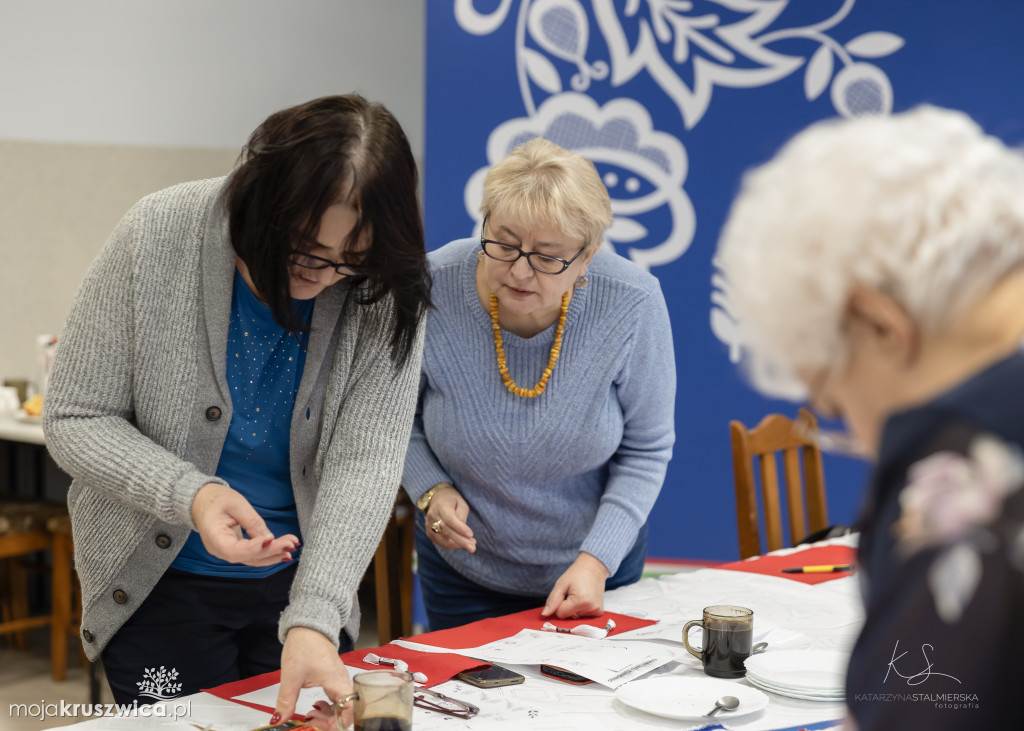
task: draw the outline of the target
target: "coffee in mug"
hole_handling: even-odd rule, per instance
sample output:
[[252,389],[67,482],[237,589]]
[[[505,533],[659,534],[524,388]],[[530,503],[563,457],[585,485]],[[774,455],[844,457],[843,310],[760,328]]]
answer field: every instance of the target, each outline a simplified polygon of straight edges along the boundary
[[[687,651],[701,660],[705,674],[714,677],[730,679],[744,677],[746,673],[744,662],[751,654],[753,631],[753,611],[747,608],[728,605],[716,605],[704,608],[702,620],[692,620],[686,623],[683,630],[683,641]],[[701,626],[703,633],[703,647],[699,653],[690,644],[688,638],[689,630],[694,625]]]
[[341,722],[341,710],[344,704],[350,700],[354,700],[354,723],[355,731],[411,731],[412,727],[413,694],[414,688],[412,675],[407,672],[392,670],[381,670],[360,673],[352,677],[354,692],[334,705],[339,728],[344,728]]

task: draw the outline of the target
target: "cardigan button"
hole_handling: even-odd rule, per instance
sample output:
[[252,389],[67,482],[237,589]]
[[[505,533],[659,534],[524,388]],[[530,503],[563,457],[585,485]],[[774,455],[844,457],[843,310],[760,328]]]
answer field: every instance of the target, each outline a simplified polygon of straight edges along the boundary
[[172,543],[172,539],[167,535],[161,533],[156,536],[155,542],[158,547],[162,549],[166,549],[170,547]]
[[216,406],[211,406],[206,409],[205,415],[207,420],[212,422],[217,421],[221,418],[222,412],[220,408]]
[[116,603],[121,604],[125,604],[128,600],[128,596],[126,592],[120,589],[113,591],[113,598]]
[[88,630],[83,630],[82,633],[83,639],[88,643],[94,642],[94,637],[92,633]]

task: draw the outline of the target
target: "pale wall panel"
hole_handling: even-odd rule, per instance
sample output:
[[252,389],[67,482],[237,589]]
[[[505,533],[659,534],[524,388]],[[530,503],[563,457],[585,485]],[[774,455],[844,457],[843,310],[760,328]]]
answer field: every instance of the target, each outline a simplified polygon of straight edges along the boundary
[[424,57],[425,0],[0,0],[0,139],[107,144],[163,145],[223,148],[238,144],[271,112],[321,96],[356,91],[387,106],[404,127],[415,155],[423,151]]
[[0,378],[17,377],[37,378],[34,343],[39,333],[58,332],[84,273],[124,213],[141,197],[176,183],[226,174],[233,166],[239,150],[38,143],[0,140],[0,344]]

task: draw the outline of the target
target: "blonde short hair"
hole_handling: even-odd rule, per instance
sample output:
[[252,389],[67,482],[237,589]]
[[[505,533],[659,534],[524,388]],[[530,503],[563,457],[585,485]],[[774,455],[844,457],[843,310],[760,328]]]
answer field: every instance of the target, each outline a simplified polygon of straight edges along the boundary
[[486,175],[480,210],[484,219],[494,215],[517,220],[527,225],[551,225],[582,242],[587,248],[600,244],[603,233],[613,222],[609,195],[593,163],[583,156],[566,150],[543,138],[535,138],[516,147],[502,160],[493,166]]
[[795,372],[842,364],[846,356],[841,328],[846,300],[855,283],[872,287],[894,298],[926,333],[939,331],[1008,273],[1024,264],[1024,157],[984,132],[964,113],[924,106],[902,114],[817,123],[796,136],[771,161],[747,174],[719,241],[718,261],[729,283],[729,307],[740,323],[747,353],[746,366],[756,388],[768,394],[796,398],[805,390],[796,387]]

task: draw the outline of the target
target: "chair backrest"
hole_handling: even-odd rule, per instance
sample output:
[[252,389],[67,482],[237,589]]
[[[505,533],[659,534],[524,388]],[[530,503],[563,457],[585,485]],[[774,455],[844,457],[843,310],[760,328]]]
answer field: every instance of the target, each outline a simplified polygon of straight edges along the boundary
[[[785,496],[785,506],[789,531],[789,545],[796,545],[808,535],[827,527],[828,521],[821,453],[817,445],[810,439],[794,429],[794,421],[778,413],[766,417],[754,428],[749,430],[739,421],[730,421],[740,553],[741,559],[786,547],[783,541],[782,507],[777,462],[777,452],[782,456]],[[801,408],[800,420],[812,427],[816,427],[816,421],[810,412]],[[762,547],[758,502],[764,511],[765,548]],[[755,462],[757,466],[761,493],[759,502],[754,473]]]

